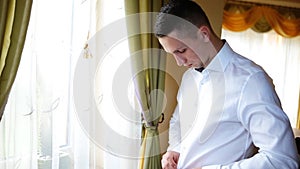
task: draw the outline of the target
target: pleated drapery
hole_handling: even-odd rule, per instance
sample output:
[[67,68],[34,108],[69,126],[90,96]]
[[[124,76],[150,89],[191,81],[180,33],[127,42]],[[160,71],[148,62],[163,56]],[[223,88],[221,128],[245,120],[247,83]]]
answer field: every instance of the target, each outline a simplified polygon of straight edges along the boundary
[[143,120],[142,138],[142,142],[140,150],[140,156],[139,169],[161,169],[161,159],[158,126],[162,116],[164,95],[165,77],[165,68],[166,60],[165,53],[161,50],[159,50],[160,46],[158,41],[152,32],[153,24],[155,19],[155,15],[149,12],[158,12],[163,4],[162,0],[153,1],[149,0],[125,0],[125,7],[127,18],[127,26],[129,37],[129,47],[131,55],[131,60],[135,86],[135,92],[141,112]]
[[26,36],[31,10],[32,0],[0,0],[0,51],[1,55],[0,62],[0,120],[1,120],[8,97],[13,83],[15,79],[21,57],[22,52]]
[[300,9],[285,8],[281,7],[276,8],[271,6],[257,5],[250,4],[246,5],[244,4],[240,4],[230,3],[230,0],[226,5],[224,10],[223,21],[223,28],[227,29],[231,31],[243,31],[250,28],[257,32],[266,32],[273,29],[281,36],[290,38],[300,35]]

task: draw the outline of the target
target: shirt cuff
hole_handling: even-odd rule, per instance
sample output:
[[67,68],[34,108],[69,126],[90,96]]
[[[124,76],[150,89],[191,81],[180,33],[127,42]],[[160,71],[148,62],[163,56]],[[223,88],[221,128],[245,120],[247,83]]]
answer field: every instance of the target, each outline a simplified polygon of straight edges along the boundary
[[175,146],[169,146],[167,150],[168,151],[174,151],[180,153],[180,144],[179,144]]

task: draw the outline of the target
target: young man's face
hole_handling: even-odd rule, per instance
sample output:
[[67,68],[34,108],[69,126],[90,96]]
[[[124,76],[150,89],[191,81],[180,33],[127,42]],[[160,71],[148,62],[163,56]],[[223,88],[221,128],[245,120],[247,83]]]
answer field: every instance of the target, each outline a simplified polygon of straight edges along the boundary
[[167,52],[173,55],[176,61],[178,66],[194,67],[197,68],[202,66],[202,64],[200,58],[196,55],[192,49],[182,42],[178,40],[168,36],[164,36],[166,37],[159,38],[159,41],[165,50]]
[[206,50],[205,47],[206,46],[204,42],[201,38],[197,37],[177,38],[172,38],[177,36],[172,33],[170,35],[159,38],[158,39],[165,51],[173,55],[176,61],[179,66],[193,67],[195,68],[204,67],[206,66],[202,63],[205,63],[205,59],[206,55],[204,51]]

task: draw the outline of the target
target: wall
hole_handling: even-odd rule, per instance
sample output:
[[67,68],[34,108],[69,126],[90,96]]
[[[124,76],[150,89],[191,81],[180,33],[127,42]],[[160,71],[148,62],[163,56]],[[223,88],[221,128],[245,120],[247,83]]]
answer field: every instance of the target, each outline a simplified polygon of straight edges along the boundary
[[[164,122],[160,125],[159,130],[160,130],[161,152],[165,152],[168,146],[168,131],[169,121],[172,115],[174,109],[176,105],[176,97],[177,91],[181,81],[181,77],[184,72],[187,68],[179,67],[177,66],[175,61],[173,57],[168,55],[167,59],[166,72],[167,72],[166,79],[166,84],[165,91],[167,99],[167,101],[165,109],[165,118]],[[217,35],[220,37],[221,33],[222,23],[223,12],[223,8],[225,4],[225,0],[195,0],[203,9],[207,14],[213,28]]]
[[222,22],[223,14],[223,9],[225,5],[225,1],[227,0],[195,0],[202,8],[206,13],[207,14],[213,28],[216,34],[220,37],[221,37]]

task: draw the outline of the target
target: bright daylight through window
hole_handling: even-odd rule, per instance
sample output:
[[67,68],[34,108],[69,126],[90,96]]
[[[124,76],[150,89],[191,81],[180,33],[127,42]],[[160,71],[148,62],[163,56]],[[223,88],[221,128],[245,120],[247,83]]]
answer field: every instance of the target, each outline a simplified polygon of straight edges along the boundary
[[[36,0],[33,4],[30,22],[24,49],[17,76],[6,107],[5,114],[1,122],[0,131],[0,168],[14,168],[18,167],[29,169],[60,168],[67,169],[72,168],[79,169],[93,167],[120,168],[121,163],[134,168],[129,162],[118,162],[118,157],[113,157],[91,141],[78,121],[73,101],[73,78],[78,58],[82,56],[84,46],[96,33],[109,24],[125,17],[124,4],[123,0],[104,0],[100,1],[92,0],[74,0],[62,1],[58,0],[48,1]],[[103,96],[111,95],[111,87],[112,75],[129,55],[127,39],[123,39],[110,49],[105,58],[105,66],[101,68],[99,78],[100,83],[95,90],[104,91]],[[100,108],[103,112],[104,119],[110,122],[112,128],[122,134],[140,136],[139,126],[130,125],[114,107],[112,98],[103,97],[103,103]],[[129,100],[133,98],[132,90],[129,88]]]

